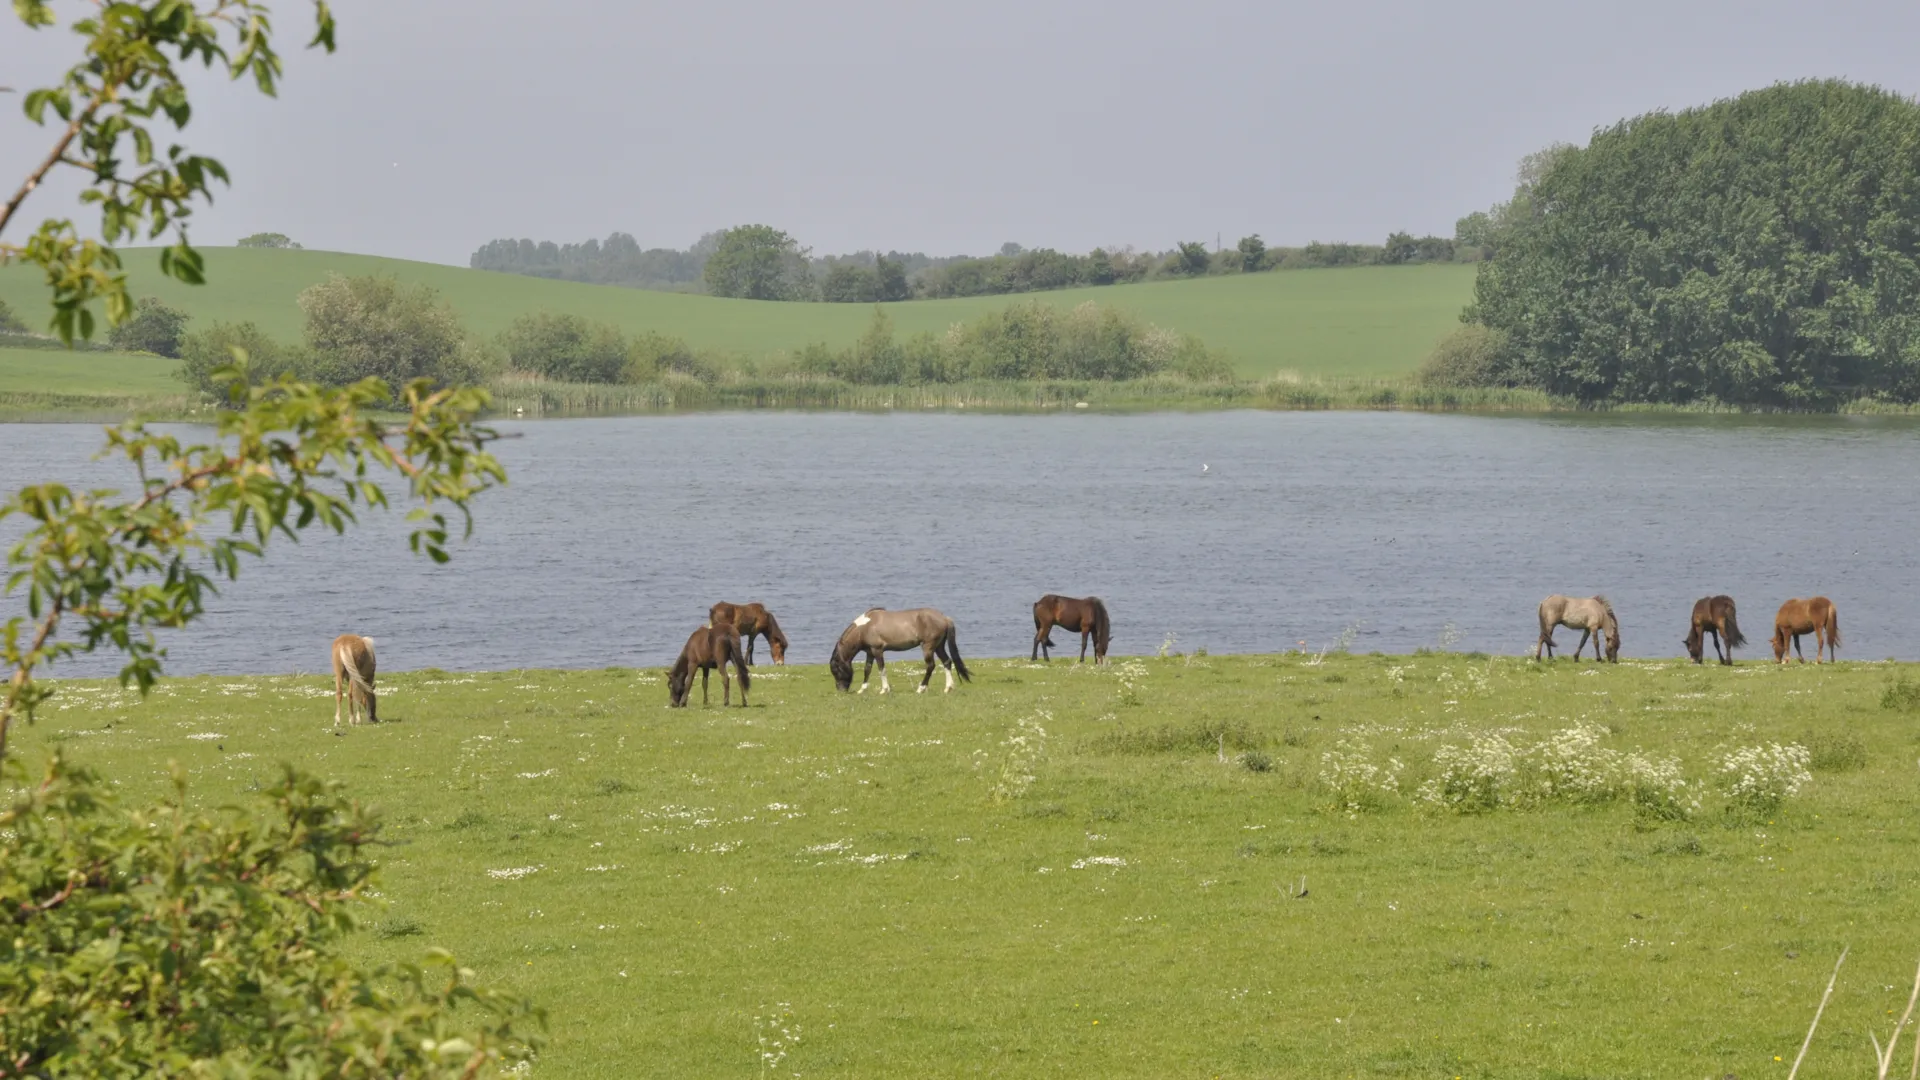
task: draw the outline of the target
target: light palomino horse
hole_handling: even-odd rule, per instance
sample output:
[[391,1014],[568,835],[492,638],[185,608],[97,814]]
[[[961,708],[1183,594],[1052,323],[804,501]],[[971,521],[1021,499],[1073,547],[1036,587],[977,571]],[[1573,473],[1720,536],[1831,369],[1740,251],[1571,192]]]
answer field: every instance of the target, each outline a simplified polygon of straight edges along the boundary
[[352,634],[343,634],[333,641],[331,651],[331,663],[336,685],[336,707],[335,728],[340,724],[342,698],[346,700],[348,724],[358,724],[360,714],[364,713],[368,723],[378,723],[376,695],[374,689],[376,670],[374,639]]
[[917,692],[924,693],[935,667],[936,655],[945,666],[946,692],[952,692],[956,668],[962,678],[970,682],[970,674],[958,649],[953,620],[931,607],[899,611],[876,608],[865,612],[844,630],[834,648],[829,665],[838,689],[844,691],[850,689],[853,675],[853,657],[864,651],[867,658],[859,692],[864,693],[876,662],[881,672],[881,694],[889,691],[884,653],[921,647],[927,668]]
[[1539,606],[1539,636],[1536,646],[1536,660],[1540,659],[1543,647],[1549,660],[1556,645],[1552,637],[1553,629],[1562,625],[1583,631],[1583,636],[1574,653],[1577,660],[1590,637],[1593,641],[1596,662],[1601,659],[1600,634],[1605,633],[1607,647],[1605,659],[1610,662],[1617,662],[1620,638],[1617,620],[1609,601],[1603,596],[1576,598],[1556,594],[1543,600]]
[[1772,643],[1776,660],[1785,665],[1791,638],[1791,650],[1801,662],[1805,662],[1800,646],[1801,637],[1809,632],[1816,636],[1816,664],[1821,663],[1822,647],[1827,651],[1827,659],[1837,663],[1837,647],[1842,643],[1837,618],[1837,610],[1831,600],[1823,596],[1816,596],[1809,599],[1792,598],[1783,604],[1777,613]]

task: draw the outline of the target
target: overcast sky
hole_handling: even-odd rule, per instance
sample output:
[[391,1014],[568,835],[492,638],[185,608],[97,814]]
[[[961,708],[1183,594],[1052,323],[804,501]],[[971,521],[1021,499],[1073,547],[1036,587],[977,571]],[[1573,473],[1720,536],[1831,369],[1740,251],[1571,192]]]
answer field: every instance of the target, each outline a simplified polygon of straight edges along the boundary
[[[1829,75],[1920,91],[1920,7],[1907,0],[1550,3],[1477,0],[1456,3],[977,0],[936,5],[858,0],[637,4],[627,0],[337,0],[339,52],[302,54],[310,10],[297,0],[276,2],[289,76],[277,102],[225,83],[201,86],[185,143],[226,161],[235,185],[195,219],[194,240],[219,245],[256,230],[285,231],[307,246],[459,264],[495,236],[573,241],[627,230],[645,246],[683,247],[711,228],[761,221],[786,229],[819,254],[870,248],[985,254],[1007,241],[1079,251],[1100,245],[1165,249],[1179,240],[1261,233],[1270,244],[1380,239],[1392,229],[1450,234],[1456,217],[1505,197],[1517,158],[1555,140],[1584,141],[1594,127],[1655,108],[1683,108],[1782,80]],[[73,40],[63,29],[28,34],[8,15],[0,25],[0,84],[39,86],[73,58]],[[50,142],[0,97],[0,169],[18,178]],[[71,186],[53,186],[28,201],[29,219],[74,212]],[[70,18],[80,0],[56,0]]]

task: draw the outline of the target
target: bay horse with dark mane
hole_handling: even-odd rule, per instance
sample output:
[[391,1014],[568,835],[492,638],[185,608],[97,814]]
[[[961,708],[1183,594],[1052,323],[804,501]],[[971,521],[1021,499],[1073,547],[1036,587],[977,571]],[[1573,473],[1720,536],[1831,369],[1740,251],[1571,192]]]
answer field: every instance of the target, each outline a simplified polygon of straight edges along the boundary
[[1606,661],[1617,662],[1620,639],[1618,623],[1610,603],[1604,596],[1597,595],[1590,598],[1576,598],[1555,594],[1542,601],[1538,609],[1540,631],[1536,647],[1536,660],[1540,659],[1541,649],[1545,649],[1547,658],[1551,660],[1555,644],[1552,637],[1553,629],[1563,625],[1571,629],[1580,629],[1584,632],[1574,654],[1577,661],[1590,636],[1593,642],[1596,662],[1601,659],[1601,635],[1605,633],[1607,646]]
[[1802,664],[1806,661],[1800,647],[1801,636],[1810,633],[1816,636],[1816,664],[1821,663],[1821,650],[1824,645],[1829,660],[1837,662],[1837,647],[1842,643],[1837,618],[1837,610],[1831,600],[1821,595],[1807,599],[1793,598],[1784,603],[1777,613],[1772,641],[1774,654],[1778,662],[1786,664],[1790,637],[1792,650]]
[[1695,664],[1703,663],[1704,639],[1707,634],[1713,635],[1717,657],[1723,665],[1732,665],[1732,649],[1746,645],[1746,641],[1737,624],[1735,601],[1725,594],[1698,599],[1692,610],[1690,629],[1685,641],[1690,657]]
[[688,704],[694,671],[699,670],[702,687],[703,705],[709,704],[708,688],[711,671],[717,667],[723,676],[723,706],[730,705],[730,681],[726,666],[730,662],[737,672],[742,689],[742,708],[747,707],[750,673],[739,635],[730,623],[716,621],[693,632],[669,672],[670,707],[683,707]]
[[829,666],[839,691],[851,689],[854,657],[865,651],[866,663],[859,692],[864,693],[876,662],[881,670],[881,694],[889,692],[884,653],[921,647],[927,668],[917,692],[924,693],[935,668],[936,657],[945,665],[946,693],[954,688],[954,670],[970,683],[970,673],[959,652],[953,620],[933,608],[894,611],[874,607],[856,618],[841,634],[831,655]]
[[740,634],[745,646],[747,663],[754,663],[754,645],[756,636],[764,636],[769,644],[773,664],[784,665],[785,654],[789,641],[772,614],[759,602],[741,605],[721,602],[713,605],[710,611],[710,624],[731,623]]
[[1106,607],[1099,597],[1074,598],[1048,593],[1032,606],[1035,628],[1032,661],[1043,657],[1050,662],[1050,629],[1055,626],[1080,634],[1080,663],[1085,661],[1088,642],[1092,638],[1096,665],[1105,661],[1110,637],[1110,621]]

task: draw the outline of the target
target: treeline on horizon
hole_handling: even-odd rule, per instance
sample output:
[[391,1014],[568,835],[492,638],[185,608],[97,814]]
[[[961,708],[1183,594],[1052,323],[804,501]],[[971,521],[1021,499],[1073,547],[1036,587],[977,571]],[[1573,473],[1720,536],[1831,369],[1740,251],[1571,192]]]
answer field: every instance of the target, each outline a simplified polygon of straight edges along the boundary
[[333,277],[299,294],[304,326],[301,342],[274,340],[251,322],[221,322],[189,331],[187,315],[150,299],[139,302],[136,317],[115,330],[114,344],[179,358],[179,377],[193,390],[218,400],[226,396],[222,372],[234,363],[235,349],[245,352],[248,379],[258,384],[286,376],[337,387],[374,376],[395,387],[421,377],[442,385],[507,381],[636,386],[714,386],[746,380],[834,382],[855,386],[891,386],[1048,380],[1115,382],[1161,377],[1197,382],[1232,381],[1231,361],[1193,336],[1148,324],[1131,313],[1088,301],[1070,310],[1027,300],[952,326],[943,332],[897,336],[890,317],[878,306],[867,332],[844,349],[814,342],[771,357],[749,357],[693,348],[678,337],[652,332],[634,334],[572,314],[525,314],[490,339],[469,334],[438,291],[387,277]]
[[1599,130],[1585,146],[1555,145],[1524,160],[1513,199],[1461,221],[1459,234],[1486,252],[1461,329],[1438,347],[1421,373],[1428,385],[1528,388],[1589,405],[1641,403],[1821,410],[1880,403],[1908,406],[1920,401],[1920,103],[1877,87],[1824,80],[1785,83],[1679,113],[1653,112]]
[[505,238],[488,242],[470,257],[470,268],[563,280],[766,300],[865,303],[1025,293],[1067,288],[1291,269],[1478,261],[1480,249],[1455,239],[1394,233],[1382,244],[1325,243],[1269,248],[1257,233],[1217,251],[1195,240],[1162,252],[1098,248],[1081,255],[1008,243],[991,256],[933,256],[895,251],[816,256],[786,232],[764,225],[745,225],[706,234],[688,249],[642,248],[630,233],[615,232],[606,239],[573,244]]

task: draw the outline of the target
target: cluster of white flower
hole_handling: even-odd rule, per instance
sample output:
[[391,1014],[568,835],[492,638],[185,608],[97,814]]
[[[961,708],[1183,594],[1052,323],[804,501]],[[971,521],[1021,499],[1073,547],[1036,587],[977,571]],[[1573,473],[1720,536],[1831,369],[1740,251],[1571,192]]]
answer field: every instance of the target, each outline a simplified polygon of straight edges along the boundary
[[1322,768],[1319,775],[1319,783],[1333,797],[1336,807],[1350,813],[1359,811],[1375,803],[1380,795],[1396,794],[1399,790],[1399,776],[1404,767],[1401,761],[1390,757],[1384,765],[1374,763],[1372,745],[1363,739],[1340,739],[1331,751],[1323,752],[1321,756]]
[[1518,785],[1521,751],[1503,735],[1496,733],[1473,733],[1466,746],[1443,745],[1435,752],[1434,761],[1440,773],[1422,785],[1417,794],[1422,801],[1465,812],[1492,809],[1512,800]]
[[762,1076],[771,1075],[787,1057],[794,1046],[801,1042],[801,1027],[796,1021],[789,1003],[781,1002],[762,1015],[756,1012],[754,1024]]
[[1589,803],[1628,798],[1641,809],[1663,818],[1685,818],[1700,809],[1699,788],[1688,781],[1678,759],[1650,756],[1639,751],[1623,752],[1600,745],[1608,732],[1597,725],[1577,723],[1533,744],[1518,743],[1498,733],[1469,733],[1467,745],[1444,745],[1434,753],[1438,774],[1421,786],[1417,795],[1423,802],[1463,812],[1558,802]]
[[1717,771],[1721,789],[1731,804],[1762,812],[1771,811],[1813,779],[1809,770],[1810,751],[1799,744],[1784,745],[1771,743],[1763,746],[1740,747],[1724,756]]
[[1019,718],[1002,744],[1006,751],[998,779],[992,791],[992,799],[998,803],[1022,797],[1037,779],[1036,770],[1039,762],[1045,755],[1048,734],[1041,721],[1052,722],[1051,714],[1038,710],[1034,715]]

